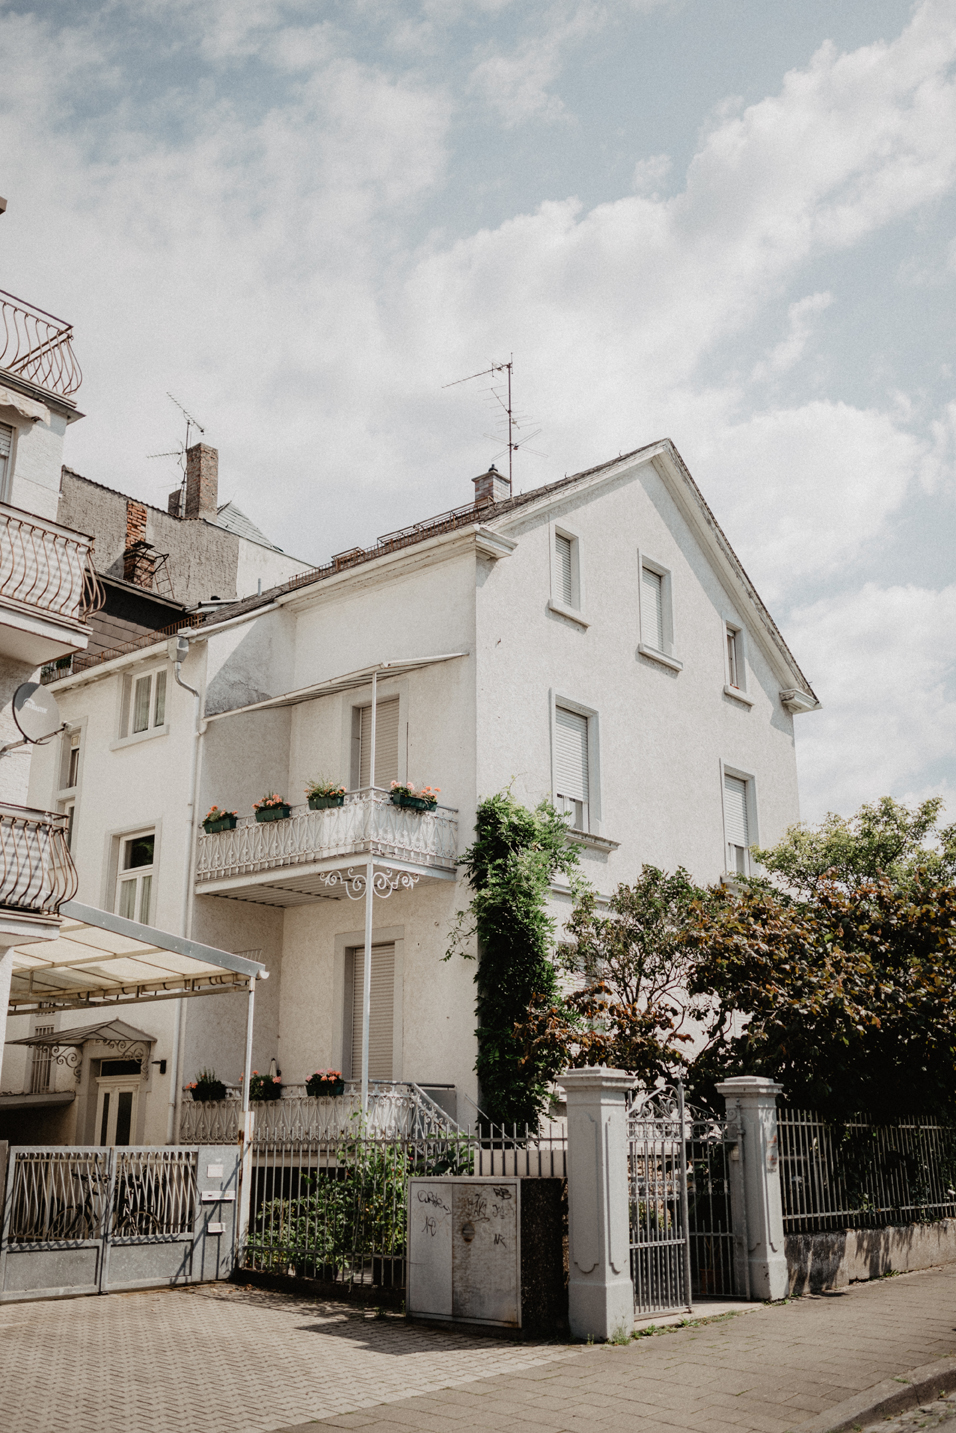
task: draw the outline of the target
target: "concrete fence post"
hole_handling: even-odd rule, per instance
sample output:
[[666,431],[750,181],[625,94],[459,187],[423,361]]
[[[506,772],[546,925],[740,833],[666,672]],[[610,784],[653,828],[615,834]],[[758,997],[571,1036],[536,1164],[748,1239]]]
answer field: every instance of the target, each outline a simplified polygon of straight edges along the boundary
[[790,1292],[785,1250],[778,1150],[776,1099],[784,1087],[770,1079],[757,1076],[739,1076],[718,1084],[717,1089],[725,1098],[729,1119],[740,1122],[742,1137],[738,1147],[743,1178],[731,1179],[732,1211],[736,1236],[743,1235],[750,1296],[755,1299],[782,1299]]
[[630,1251],[626,1108],[626,1095],[636,1081],[627,1072],[603,1067],[589,1067],[564,1073],[558,1082],[566,1092],[568,1125],[567,1165],[569,1218],[569,1321],[573,1337],[607,1340],[622,1328],[630,1332],[634,1319],[634,1296],[630,1267]]

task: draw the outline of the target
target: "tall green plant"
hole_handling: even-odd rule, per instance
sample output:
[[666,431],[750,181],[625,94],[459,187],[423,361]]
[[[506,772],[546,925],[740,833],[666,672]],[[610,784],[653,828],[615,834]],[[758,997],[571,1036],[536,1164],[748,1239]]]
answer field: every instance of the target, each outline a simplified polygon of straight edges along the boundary
[[557,973],[552,958],[556,923],[546,910],[551,884],[558,872],[573,878],[578,860],[578,848],[568,844],[566,821],[548,801],[531,810],[523,806],[507,790],[482,800],[476,812],[475,840],[462,858],[474,896],[468,908],[460,914],[446,959],[456,953],[471,957],[468,947],[474,934],[478,939],[477,998],[476,1002],[478,1053],[476,1064],[483,1108],[494,1124],[534,1123],[547,1102],[548,1084],[560,1067],[546,1049],[532,1049],[516,1035],[516,1025],[526,1019],[530,1010],[555,1003],[559,996]]

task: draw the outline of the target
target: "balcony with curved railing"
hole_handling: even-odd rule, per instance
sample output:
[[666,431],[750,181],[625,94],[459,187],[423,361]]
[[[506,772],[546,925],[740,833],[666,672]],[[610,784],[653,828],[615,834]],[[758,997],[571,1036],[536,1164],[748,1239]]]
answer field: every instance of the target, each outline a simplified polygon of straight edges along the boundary
[[0,803],[0,916],[7,910],[36,914],[57,915],[62,904],[72,899],[76,892],[78,880],[68,844],[68,815]]
[[68,323],[5,291],[0,291],[0,368],[47,391],[68,397],[78,390],[82,381],[82,373],[72,349],[73,325]]
[[58,524],[0,502],[0,603],[7,601],[42,614],[82,624],[105,603],[105,590],[93,567],[93,539]]

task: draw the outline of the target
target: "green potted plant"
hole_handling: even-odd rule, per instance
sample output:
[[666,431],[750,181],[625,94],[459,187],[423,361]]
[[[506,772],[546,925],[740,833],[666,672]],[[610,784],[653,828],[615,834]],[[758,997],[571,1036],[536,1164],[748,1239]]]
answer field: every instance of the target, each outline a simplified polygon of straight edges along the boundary
[[192,1100],[198,1102],[221,1101],[226,1099],[226,1084],[220,1080],[212,1070],[204,1069],[198,1075],[196,1080],[186,1086],[191,1093]]
[[340,1071],[332,1069],[318,1069],[307,1078],[306,1085],[308,1097],[339,1096],[344,1092],[345,1084]]
[[282,1084],[280,1076],[260,1075],[257,1071],[253,1071],[250,1079],[249,1090],[249,1096],[250,1102],[259,1102],[271,1100],[277,1100],[281,1098]]
[[337,807],[341,807],[344,803],[345,786],[339,783],[333,782],[323,778],[318,778],[309,782],[305,790],[310,810],[316,810]]
[[282,796],[274,793],[263,797],[253,805],[256,821],[260,823],[275,821],[287,818],[291,815],[291,807]]
[[403,783],[393,780],[391,784],[391,802],[400,807],[423,812],[434,810],[437,805],[437,796],[440,792],[440,788],[425,786],[416,791],[415,785],[409,782]]
[[208,834],[235,829],[237,824],[237,813],[221,810],[217,805],[213,805],[202,821],[203,828]]

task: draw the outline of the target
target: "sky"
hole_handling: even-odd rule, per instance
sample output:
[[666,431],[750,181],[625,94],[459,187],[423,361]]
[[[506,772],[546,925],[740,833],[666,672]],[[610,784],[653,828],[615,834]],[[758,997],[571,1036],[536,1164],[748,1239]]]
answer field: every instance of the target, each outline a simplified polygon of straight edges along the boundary
[[470,499],[470,479],[502,451],[496,404],[484,381],[444,386],[513,355],[515,404],[528,449],[515,455],[515,489],[528,490],[668,435],[676,444],[824,705],[796,721],[802,816],[811,821],[888,793],[906,802],[941,793],[956,820],[956,576],[956,353],[956,0],[495,0],[0,0],[0,190],[10,206],[0,221],[0,286],[74,322],[84,381],[65,459],[77,472],[163,507],[181,477],[175,456],[186,428],[169,392],[195,416],[220,454],[220,489],[286,550],[313,562]]

